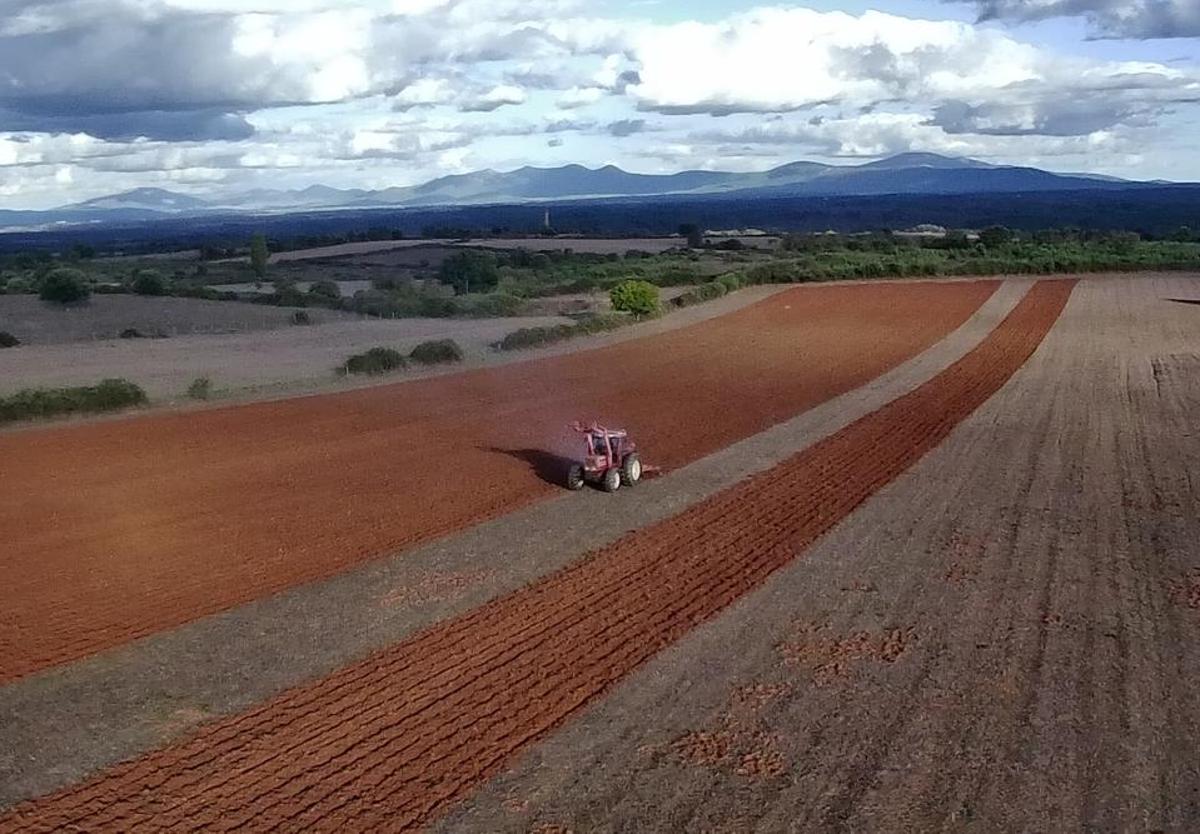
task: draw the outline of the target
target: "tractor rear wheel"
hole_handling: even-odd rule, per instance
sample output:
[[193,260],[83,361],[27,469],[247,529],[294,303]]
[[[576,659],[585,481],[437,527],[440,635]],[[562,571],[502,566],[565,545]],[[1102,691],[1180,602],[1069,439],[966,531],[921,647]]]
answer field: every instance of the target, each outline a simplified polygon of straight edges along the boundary
[[630,453],[623,461],[620,473],[621,480],[624,485],[630,486],[634,485],[640,480],[642,473],[642,466],[639,458],[636,453]]
[[606,471],[603,478],[603,487],[605,491],[611,493],[617,491],[621,484],[621,474],[619,469],[613,467]]
[[585,483],[584,472],[582,466],[578,464],[573,464],[568,472],[566,483],[567,488],[573,491],[581,489]]

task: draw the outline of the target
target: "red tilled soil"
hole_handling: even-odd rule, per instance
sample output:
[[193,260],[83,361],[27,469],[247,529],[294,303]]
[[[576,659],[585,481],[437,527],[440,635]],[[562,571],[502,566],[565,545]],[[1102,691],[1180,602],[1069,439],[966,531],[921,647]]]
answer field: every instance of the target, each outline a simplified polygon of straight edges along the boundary
[[[518,751],[553,729],[656,653],[761,583],[945,438],[955,426],[996,392],[1035,350],[1063,308],[1075,283],[1060,281],[1039,283],[978,347],[931,381],[765,472],[594,553],[571,567],[307,686],[290,691],[248,714],[215,722],[186,741],[116,768],[79,787],[19,807],[0,820],[0,830],[235,827],[246,824],[293,829],[390,830],[421,826],[497,771]],[[732,742],[717,734],[680,748],[680,756],[727,757]],[[895,652],[895,635],[821,653],[828,661],[866,651]],[[778,765],[768,751],[740,757],[739,768],[772,773]]]
[[3,532],[6,582],[0,620],[0,684],[307,581],[328,577],[356,564],[516,509],[560,489],[564,455],[574,455],[578,441],[563,427],[571,419],[597,417],[630,428],[651,463],[672,467],[694,460],[870,380],[936,342],[967,319],[999,284],[989,282],[798,288],[714,321],[594,351],[342,394],[0,435],[0,528]]

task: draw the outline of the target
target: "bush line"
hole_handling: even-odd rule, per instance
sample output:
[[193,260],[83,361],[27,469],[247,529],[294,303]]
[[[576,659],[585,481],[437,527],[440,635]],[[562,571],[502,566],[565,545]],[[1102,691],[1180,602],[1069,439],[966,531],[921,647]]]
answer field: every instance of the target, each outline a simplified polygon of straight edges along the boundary
[[70,414],[102,413],[145,404],[148,400],[143,388],[125,379],[105,379],[96,385],[57,388],[24,389],[8,396],[0,397],[0,423],[51,417]]

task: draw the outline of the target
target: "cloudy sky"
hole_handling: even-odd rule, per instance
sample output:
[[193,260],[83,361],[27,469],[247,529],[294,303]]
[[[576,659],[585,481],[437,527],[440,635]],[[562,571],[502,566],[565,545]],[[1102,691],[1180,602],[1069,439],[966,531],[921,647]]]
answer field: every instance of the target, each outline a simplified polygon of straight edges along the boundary
[[470,170],[579,162],[653,173],[696,168],[755,170],[798,159],[855,162],[912,149],[1133,178],[1200,179],[1200,0],[903,0],[893,3],[817,0],[801,5],[758,5],[717,0],[220,0],[0,0],[0,208],[43,208],[137,187],[158,186],[203,196],[253,189],[328,186],[382,188]]

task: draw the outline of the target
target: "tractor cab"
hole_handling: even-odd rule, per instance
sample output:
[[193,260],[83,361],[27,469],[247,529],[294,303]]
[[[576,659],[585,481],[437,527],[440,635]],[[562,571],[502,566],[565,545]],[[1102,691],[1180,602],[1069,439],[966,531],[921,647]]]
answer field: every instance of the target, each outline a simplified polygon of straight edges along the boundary
[[591,454],[597,456],[602,455],[607,456],[610,450],[605,435],[598,433],[588,435],[591,448]]
[[602,485],[608,491],[614,491],[622,485],[632,486],[640,479],[642,470],[636,451],[636,445],[630,441],[625,430],[605,428],[595,423],[584,424],[576,422],[570,427],[584,435],[585,448],[582,462],[573,465],[568,475],[568,488],[579,489],[588,481]]

